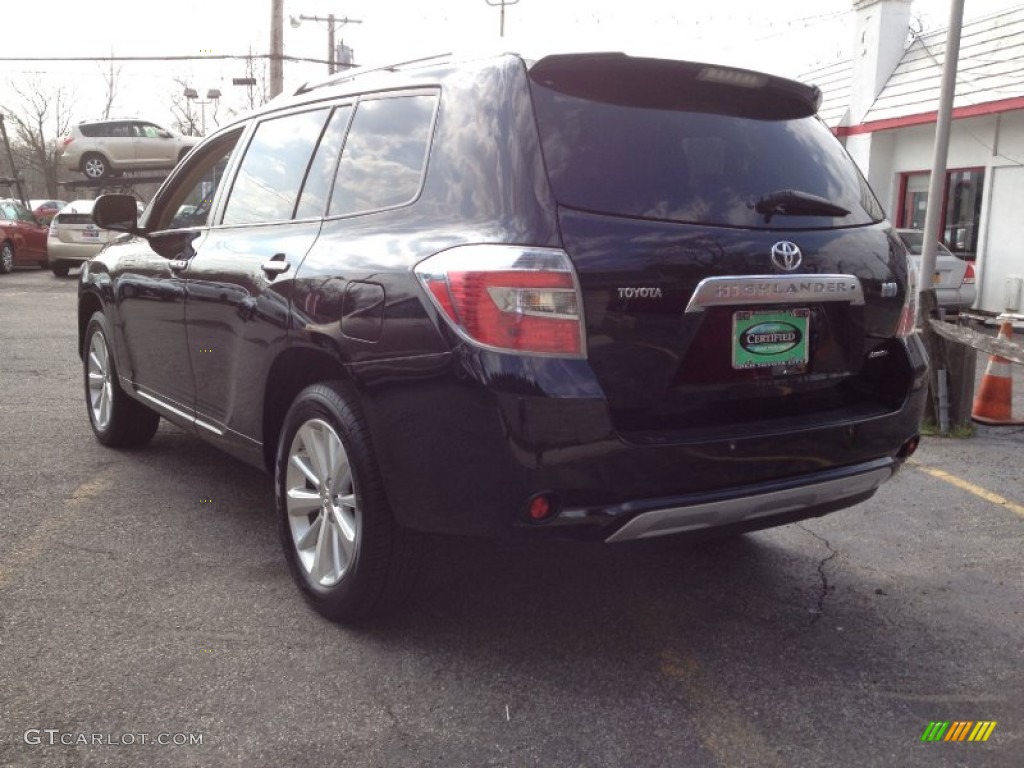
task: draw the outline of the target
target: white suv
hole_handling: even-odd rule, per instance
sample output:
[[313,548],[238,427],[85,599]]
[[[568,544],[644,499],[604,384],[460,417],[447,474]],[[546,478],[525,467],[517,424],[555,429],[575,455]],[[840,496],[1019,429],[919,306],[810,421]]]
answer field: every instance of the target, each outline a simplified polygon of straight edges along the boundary
[[59,148],[64,166],[70,170],[80,171],[90,179],[99,179],[129,170],[172,168],[201,138],[181,136],[155,123],[139,119],[113,119],[109,120],[83,122],[73,127],[70,134],[64,137]]

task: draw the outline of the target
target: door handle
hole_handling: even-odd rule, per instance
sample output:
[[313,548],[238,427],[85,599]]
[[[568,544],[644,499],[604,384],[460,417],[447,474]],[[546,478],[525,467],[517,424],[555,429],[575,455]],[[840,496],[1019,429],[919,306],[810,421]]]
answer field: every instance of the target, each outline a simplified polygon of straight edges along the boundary
[[289,262],[285,260],[284,254],[279,254],[270,260],[263,262],[261,268],[269,278],[287,272],[290,267]]

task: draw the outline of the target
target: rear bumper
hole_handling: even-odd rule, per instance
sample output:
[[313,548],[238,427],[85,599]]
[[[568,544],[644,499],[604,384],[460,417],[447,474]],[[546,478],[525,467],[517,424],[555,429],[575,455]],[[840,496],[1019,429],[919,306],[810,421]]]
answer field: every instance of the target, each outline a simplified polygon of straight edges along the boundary
[[[801,477],[795,481],[746,487],[708,497],[665,499],[625,505],[601,513],[628,521],[605,539],[609,543],[743,525],[749,528],[765,527],[777,520],[790,521],[824,514],[867,499],[895,472],[897,465],[893,460],[883,459],[833,471]],[[587,510],[566,510],[563,515],[571,517],[589,514]]]
[[[838,510],[869,498],[902,464],[904,446],[918,434],[926,389],[926,359],[919,339],[908,340],[908,394],[899,409],[838,415],[825,422],[775,420],[747,430],[675,432],[638,442],[615,431],[607,404],[587,362],[510,357],[463,348],[447,355],[349,367],[363,395],[363,405],[394,514],[401,525],[429,532],[484,536],[555,535],[616,541],[734,526],[758,528]],[[532,523],[525,512],[531,499],[542,492],[552,498],[558,513],[541,524]]]
[[51,266],[65,262],[83,262],[89,260],[101,250],[105,243],[68,243],[51,237],[47,242],[48,261]]

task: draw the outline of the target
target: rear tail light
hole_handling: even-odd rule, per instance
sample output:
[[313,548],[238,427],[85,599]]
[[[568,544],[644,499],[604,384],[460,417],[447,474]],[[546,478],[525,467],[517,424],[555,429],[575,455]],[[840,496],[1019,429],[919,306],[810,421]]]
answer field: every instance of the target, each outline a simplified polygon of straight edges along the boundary
[[967,262],[964,276],[962,282],[964,285],[976,283],[976,277],[973,263]]
[[61,143],[58,148],[58,152],[63,152],[66,148],[73,140],[73,136],[66,136],[62,138]]
[[917,331],[918,299],[918,284],[917,268],[908,258],[907,269],[907,281],[906,294],[896,331],[897,336],[906,337]]
[[461,336],[476,344],[497,350],[519,353],[582,357],[584,336],[580,295],[568,255],[559,249],[498,245],[457,246],[428,258],[415,266],[415,272],[435,304]]

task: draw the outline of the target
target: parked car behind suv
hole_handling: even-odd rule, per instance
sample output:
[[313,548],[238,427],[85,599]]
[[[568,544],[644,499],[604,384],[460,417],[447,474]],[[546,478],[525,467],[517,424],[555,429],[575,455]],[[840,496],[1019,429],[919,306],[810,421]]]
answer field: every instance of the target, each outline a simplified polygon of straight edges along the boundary
[[65,205],[51,221],[47,239],[48,263],[55,276],[66,277],[72,267],[76,267],[99,252],[106,243],[118,235],[114,232],[96,226],[92,219],[92,211],[95,201],[87,199],[73,201]]
[[[935,270],[932,280],[938,307],[949,314],[958,314],[971,308],[976,300],[976,277],[973,263],[964,259],[950,251],[943,243],[939,242],[937,248]],[[897,233],[906,246],[910,255],[912,265],[917,272],[919,281],[924,278],[920,273],[922,265],[922,254],[924,234],[921,230],[905,229],[898,229]]]
[[170,176],[138,222],[131,197],[101,196],[92,214],[98,224],[135,235],[116,240],[82,268],[78,316],[88,416],[98,440],[110,446],[138,445],[151,439],[161,416],[273,474],[280,531],[287,561],[303,595],[325,616],[352,621],[400,600],[413,581],[422,532],[495,536],[573,536],[618,542],[670,534],[743,531],[831,512],[865,500],[894,473],[917,444],[926,372],[906,251],[850,157],[815,115],[820,95],[814,87],[750,71],[616,54],[574,54],[527,61],[514,55],[474,60],[450,59],[341,75],[278,101],[210,136]]
[[84,122],[74,126],[59,146],[63,164],[67,169],[81,172],[88,178],[101,179],[109,175],[117,175],[125,171],[171,168],[201,140],[197,137],[185,137],[152,122],[138,119],[116,119]]
[[45,268],[47,264],[46,236],[47,229],[22,202],[12,199],[0,199],[0,274],[7,274],[16,266],[31,266],[35,265]]

